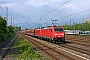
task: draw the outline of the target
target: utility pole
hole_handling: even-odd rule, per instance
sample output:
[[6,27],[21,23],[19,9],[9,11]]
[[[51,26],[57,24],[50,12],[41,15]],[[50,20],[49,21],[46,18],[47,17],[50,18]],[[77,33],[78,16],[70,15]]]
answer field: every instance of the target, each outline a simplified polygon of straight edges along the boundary
[[66,31],[67,29],[67,20],[65,26],[66,24]]
[[40,19],[41,21],[41,18]]
[[13,18],[13,27],[14,25],[14,16]]
[[6,20],[8,26],[8,7],[6,7]]
[[69,29],[71,29],[71,18],[70,20],[70,24]]
[[12,25],[12,16],[11,18],[11,27]]
[[71,18],[70,20],[70,28],[71,26]]
[[75,27],[76,23],[74,23],[74,29],[75,31]]

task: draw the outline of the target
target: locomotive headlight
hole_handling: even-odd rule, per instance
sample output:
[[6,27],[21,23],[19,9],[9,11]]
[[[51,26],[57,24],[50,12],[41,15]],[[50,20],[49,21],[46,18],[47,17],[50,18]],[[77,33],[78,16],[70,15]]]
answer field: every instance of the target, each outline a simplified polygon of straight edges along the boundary
[[57,35],[56,33],[55,35]]
[[65,34],[60,34],[63,35]]

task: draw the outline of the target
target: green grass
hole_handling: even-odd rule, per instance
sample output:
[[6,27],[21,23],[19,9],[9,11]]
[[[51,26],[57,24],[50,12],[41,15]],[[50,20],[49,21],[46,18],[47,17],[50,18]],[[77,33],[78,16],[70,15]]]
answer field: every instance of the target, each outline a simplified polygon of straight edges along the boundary
[[25,59],[28,60],[33,60],[31,59],[38,60],[52,60],[48,58],[43,58],[43,56],[39,56],[41,55],[34,50],[32,45],[28,42],[22,38],[20,37],[18,37],[18,41],[15,45],[15,46],[19,51],[19,52],[14,55],[18,55],[17,54],[20,56],[20,59],[25,60]]

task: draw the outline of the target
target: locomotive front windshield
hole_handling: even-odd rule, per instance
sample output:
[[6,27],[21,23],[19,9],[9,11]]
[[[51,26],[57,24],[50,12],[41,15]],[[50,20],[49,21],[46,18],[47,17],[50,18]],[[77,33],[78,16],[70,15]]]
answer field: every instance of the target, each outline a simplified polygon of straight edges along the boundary
[[54,31],[57,32],[62,32],[63,30],[63,28],[54,28]]

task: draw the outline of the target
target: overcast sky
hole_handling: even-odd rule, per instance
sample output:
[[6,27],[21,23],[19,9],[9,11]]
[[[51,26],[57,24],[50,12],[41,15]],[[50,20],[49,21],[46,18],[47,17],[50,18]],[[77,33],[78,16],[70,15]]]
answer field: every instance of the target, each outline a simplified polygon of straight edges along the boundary
[[56,23],[56,25],[64,25],[65,23],[70,24],[70,18],[72,23],[72,24],[78,22],[78,23],[82,23],[84,18],[90,18],[90,0],[0,0],[0,15],[4,17],[6,16],[6,7],[8,7],[8,25],[12,24],[11,23],[11,17],[13,18],[12,20],[14,21],[14,25],[17,26],[22,26],[23,28],[27,27],[25,28],[34,28],[38,27],[39,23],[42,26],[52,25],[52,23],[51,19],[54,20],[59,20]]

